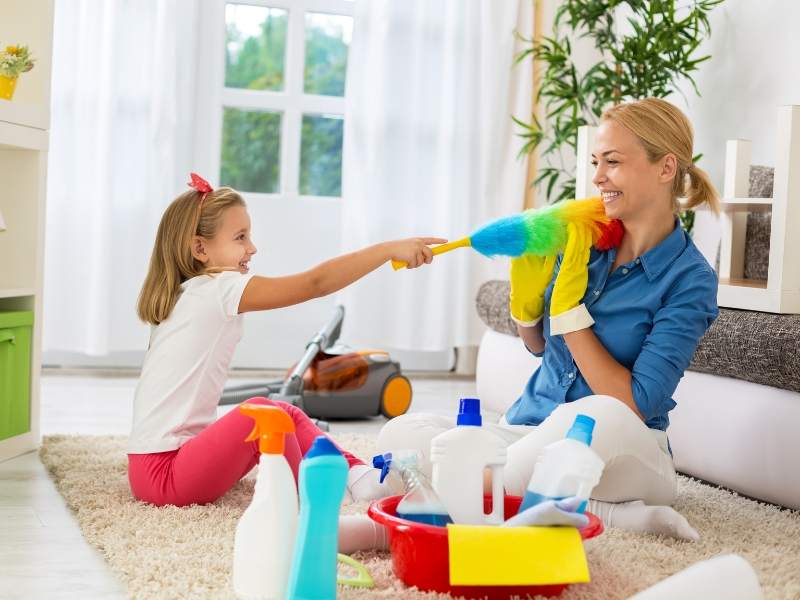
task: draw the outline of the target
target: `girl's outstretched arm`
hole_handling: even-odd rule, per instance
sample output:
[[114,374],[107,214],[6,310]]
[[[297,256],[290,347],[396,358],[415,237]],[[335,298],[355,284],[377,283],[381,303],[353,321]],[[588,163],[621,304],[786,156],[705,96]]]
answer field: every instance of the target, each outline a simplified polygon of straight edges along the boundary
[[412,238],[404,240],[400,240],[381,243],[325,261],[305,272],[282,277],[268,277],[254,276],[246,286],[239,304],[239,313],[286,307],[335,292],[351,284],[379,267],[389,260],[396,260],[408,263],[408,268],[414,268],[432,262],[433,256],[429,245],[443,243],[447,240],[438,238]]

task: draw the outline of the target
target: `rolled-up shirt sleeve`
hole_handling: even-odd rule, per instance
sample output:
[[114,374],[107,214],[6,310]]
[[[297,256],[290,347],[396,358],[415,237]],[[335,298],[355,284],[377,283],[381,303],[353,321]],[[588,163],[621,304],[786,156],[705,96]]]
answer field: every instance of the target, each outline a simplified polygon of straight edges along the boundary
[[675,285],[665,297],[663,305],[655,313],[652,329],[646,337],[641,351],[632,367],[632,393],[638,409],[646,423],[656,416],[665,414],[675,406],[672,395],[689,364],[702,336],[718,316],[716,275],[708,266],[704,267],[676,280]]

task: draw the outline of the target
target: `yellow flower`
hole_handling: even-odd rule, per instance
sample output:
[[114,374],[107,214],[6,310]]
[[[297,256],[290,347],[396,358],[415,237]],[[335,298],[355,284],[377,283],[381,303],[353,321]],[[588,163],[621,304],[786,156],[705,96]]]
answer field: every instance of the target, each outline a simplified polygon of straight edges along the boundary
[[17,46],[13,45],[11,45],[6,47],[6,52],[10,54],[15,55],[19,54],[20,50]]

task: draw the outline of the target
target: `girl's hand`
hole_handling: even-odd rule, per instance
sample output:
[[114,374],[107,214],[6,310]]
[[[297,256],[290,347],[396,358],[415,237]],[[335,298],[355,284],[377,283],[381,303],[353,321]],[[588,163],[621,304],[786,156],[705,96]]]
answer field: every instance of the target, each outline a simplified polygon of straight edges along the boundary
[[433,258],[432,250],[428,245],[446,243],[447,239],[427,237],[413,238],[388,242],[388,248],[391,260],[407,263],[407,269],[415,268],[432,262]]

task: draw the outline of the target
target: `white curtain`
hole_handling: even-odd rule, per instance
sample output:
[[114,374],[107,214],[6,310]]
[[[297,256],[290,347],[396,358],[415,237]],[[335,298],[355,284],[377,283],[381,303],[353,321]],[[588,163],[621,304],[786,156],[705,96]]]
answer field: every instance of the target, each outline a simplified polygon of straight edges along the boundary
[[[528,62],[513,66],[514,57],[521,49],[515,30],[529,38],[532,30],[532,2],[528,0],[359,0],[356,5],[353,40],[348,61],[344,154],[343,235],[346,250],[385,240],[420,235],[460,238],[492,218],[522,210],[526,165],[517,156],[521,143],[510,115],[527,120],[531,111],[531,68]],[[386,266],[340,294],[347,311],[344,335],[349,342],[423,351],[436,351],[477,344],[482,330],[475,308],[475,294],[482,281],[507,275],[507,260],[489,260],[467,248],[437,257],[432,265],[417,270],[393,272]]]
[[56,0],[54,33],[51,136],[49,163],[44,312],[44,349],[96,356],[146,348],[148,330],[135,316],[135,302],[146,271],[157,225],[165,206],[182,189],[193,160],[193,119],[196,83],[197,0]]

